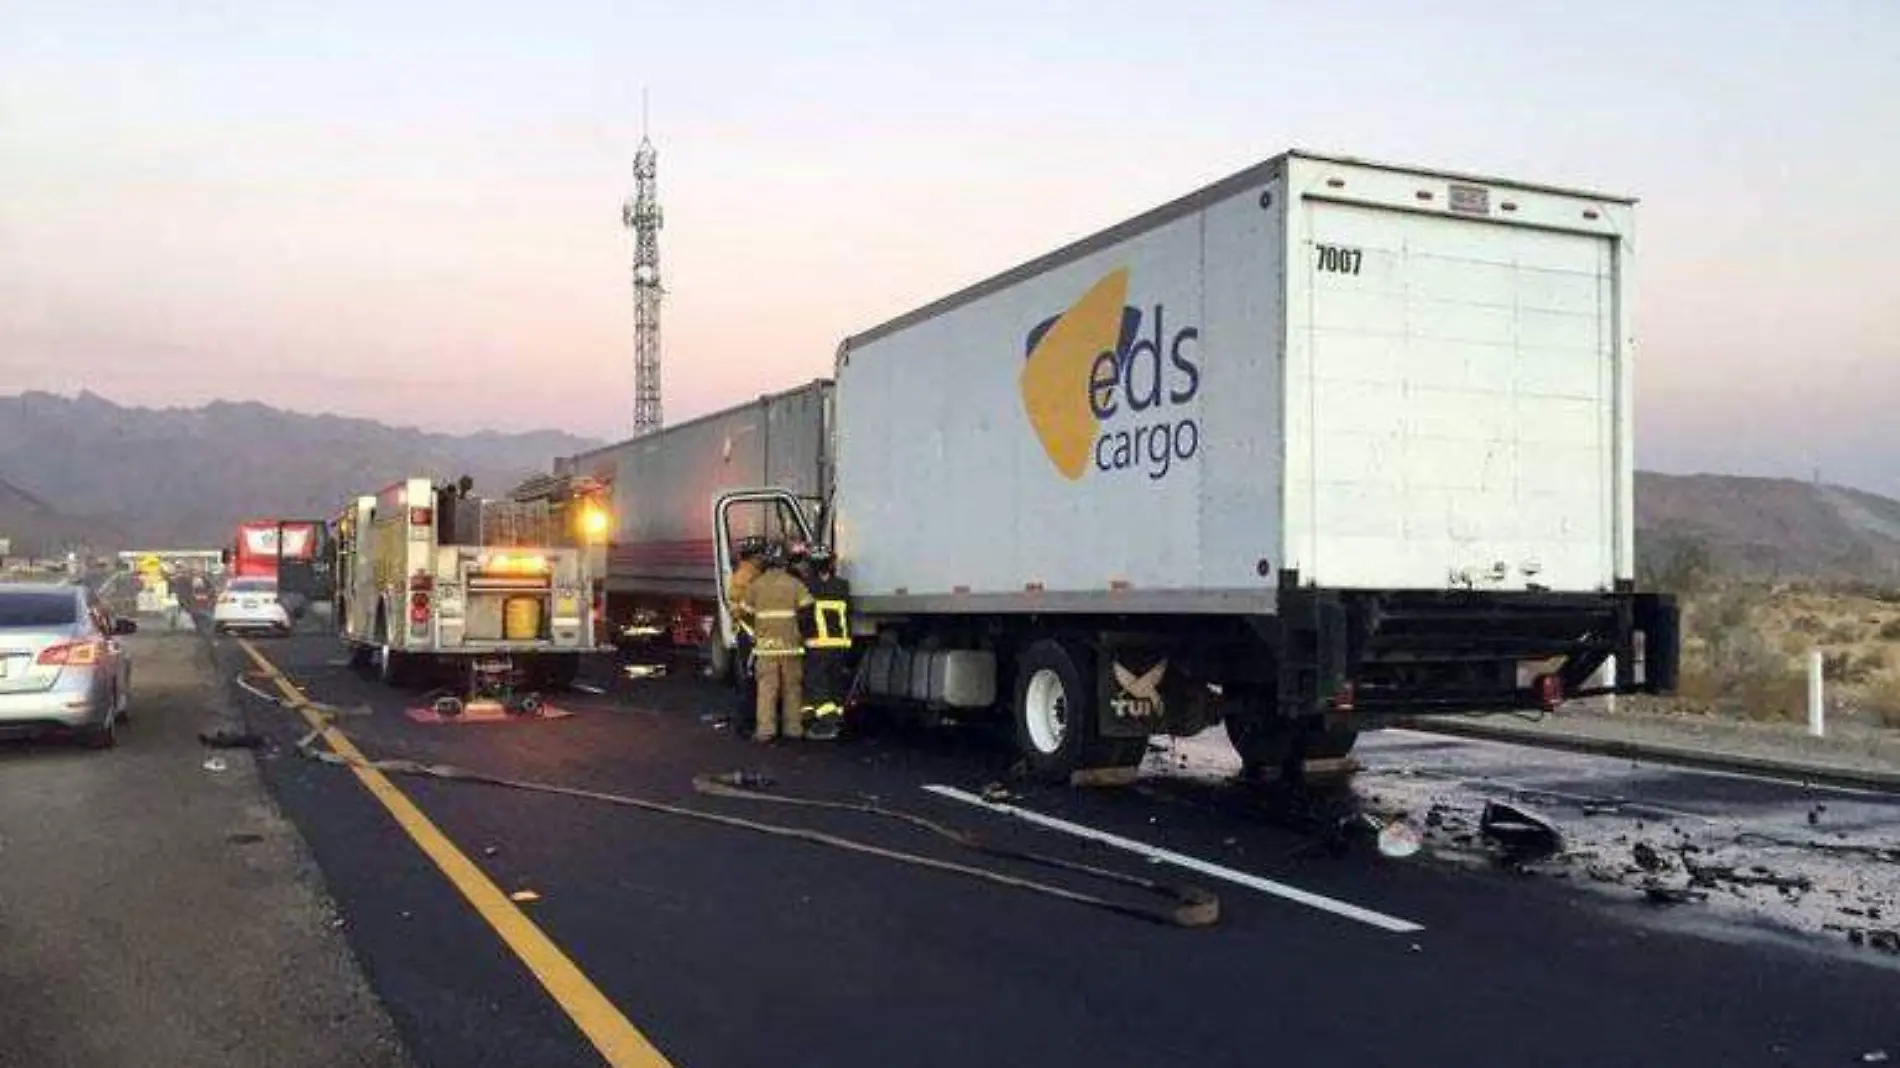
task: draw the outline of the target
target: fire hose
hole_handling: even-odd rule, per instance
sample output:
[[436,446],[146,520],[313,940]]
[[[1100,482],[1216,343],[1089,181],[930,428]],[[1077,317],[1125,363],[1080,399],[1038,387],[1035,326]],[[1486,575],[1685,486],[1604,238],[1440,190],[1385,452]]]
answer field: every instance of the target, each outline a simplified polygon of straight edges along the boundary
[[[822,845],[1018,889],[1169,926],[1188,928],[1210,927],[1219,920],[1219,900],[1213,893],[1195,885],[1170,883],[992,843],[975,834],[912,813],[868,802],[800,797],[766,791],[767,780],[740,772],[697,774],[692,781],[695,791],[703,796],[863,814],[903,823],[930,832],[980,854],[1064,871],[1135,889],[1161,899],[1160,905],[1120,901],[979,866],[894,849],[814,829],[767,822],[637,796],[488,774],[448,764],[430,763],[401,757],[357,760],[315,744],[330,727],[327,716],[318,713],[326,726],[310,730],[295,745],[304,757],[331,765],[456,782],[474,783],[604,803]],[[284,708],[300,706],[250,690]]]

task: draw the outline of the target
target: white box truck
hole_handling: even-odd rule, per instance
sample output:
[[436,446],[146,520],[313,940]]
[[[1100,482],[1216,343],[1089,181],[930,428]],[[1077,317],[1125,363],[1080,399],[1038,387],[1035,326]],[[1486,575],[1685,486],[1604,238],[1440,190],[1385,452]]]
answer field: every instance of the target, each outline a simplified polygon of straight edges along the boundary
[[[1568,696],[1673,690],[1679,631],[1674,602],[1633,588],[1632,427],[1634,203],[1630,198],[1291,152],[853,337],[841,344],[823,430],[829,446],[792,487],[773,483],[715,494],[709,514],[720,581],[731,567],[734,531],[761,507],[835,549],[850,587],[860,696],[972,711],[998,706],[1012,717],[1029,767],[1046,776],[1140,760],[1147,735],[1193,733],[1220,721],[1248,764],[1296,772],[1307,759],[1344,756],[1360,728],[1391,716],[1554,705]],[[644,487],[622,480],[615,510],[639,509]],[[715,645],[732,646],[731,620],[716,604]],[[804,507],[815,486],[825,507]]]

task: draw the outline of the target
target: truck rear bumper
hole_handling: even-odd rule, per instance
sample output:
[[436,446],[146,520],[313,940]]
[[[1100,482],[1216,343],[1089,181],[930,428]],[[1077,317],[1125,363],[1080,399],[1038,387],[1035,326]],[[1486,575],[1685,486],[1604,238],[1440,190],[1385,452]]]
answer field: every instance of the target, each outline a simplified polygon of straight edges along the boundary
[[588,655],[616,651],[610,646],[554,646],[543,644],[498,644],[489,645],[438,647],[421,647],[403,650],[412,655],[424,655],[448,659],[504,656],[521,657],[563,655]]
[[[1668,694],[1676,688],[1680,654],[1680,610],[1671,596],[1621,590],[1603,593],[1386,591],[1282,589],[1278,639],[1280,707],[1372,715],[1450,713],[1503,708],[1551,708],[1564,699],[1610,694]],[[1613,678],[1595,679],[1613,657]]]

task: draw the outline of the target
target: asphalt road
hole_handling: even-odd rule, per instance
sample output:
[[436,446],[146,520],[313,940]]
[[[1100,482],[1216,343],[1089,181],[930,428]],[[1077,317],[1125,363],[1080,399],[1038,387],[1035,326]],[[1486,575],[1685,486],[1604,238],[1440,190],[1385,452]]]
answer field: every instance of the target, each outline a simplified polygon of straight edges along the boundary
[[[406,757],[805,827],[1123,897],[1130,892],[985,858],[885,820],[695,795],[694,774],[744,769],[765,773],[788,795],[877,799],[1008,843],[1137,874],[1189,881],[1219,894],[1222,916],[1212,929],[1178,929],[874,856],[580,799],[395,774],[388,782],[419,811],[424,830],[398,822],[389,801],[348,770],[296,755],[308,725],[298,713],[239,691],[251,724],[272,741],[259,764],[271,794],[310,845],[357,957],[418,1063],[442,1066],[651,1064],[658,1058],[600,1052],[593,1041],[618,1016],[672,1064],[702,1066],[1442,1064],[1849,1064],[1878,1049],[1900,1057],[1899,974],[1884,955],[1846,952],[1840,938],[1750,937],[1746,915],[1718,929],[1637,904],[1625,890],[1432,858],[1386,859],[1369,847],[1322,851],[1305,831],[1195,767],[1127,789],[1036,788],[1008,779],[1009,753],[969,732],[888,731],[837,743],[756,747],[702,722],[725,698],[693,678],[614,679],[610,693],[562,695],[569,719],[440,725],[411,722],[403,708],[421,701],[359,677],[329,638],[306,636],[254,645],[309,697],[352,712],[335,723],[369,759]],[[1461,766],[1458,748],[1412,737],[1366,745],[1374,793],[1401,795],[1405,782],[1468,792],[1496,774]],[[927,791],[929,785],[974,792],[1001,781],[1013,807],[1221,865],[1194,873]],[[1682,806],[1732,811],[1796,788],[1737,780],[1713,789],[1647,773]],[[275,691],[241,647],[219,642],[220,669],[266,695]],[[456,878],[443,873],[441,842],[471,864]],[[539,896],[497,906],[493,889]]]
[[225,693],[203,641],[185,634],[136,635],[125,641],[134,661],[132,712],[116,749],[94,752],[57,739],[0,741],[0,1065],[45,1068],[152,1065],[394,1068],[408,1063],[395,1031],[352,960],[296,831],[269,803],[248,751],[219,752],[217,770],[207,770],[198,732],[221,721]]

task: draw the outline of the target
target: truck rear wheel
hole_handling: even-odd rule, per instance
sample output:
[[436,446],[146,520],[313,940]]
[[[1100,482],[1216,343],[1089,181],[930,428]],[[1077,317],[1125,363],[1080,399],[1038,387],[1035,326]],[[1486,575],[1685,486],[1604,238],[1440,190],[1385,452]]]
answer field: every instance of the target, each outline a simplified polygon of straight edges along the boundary
[[569,688],[578,676],[581,664],[580,654],[553,654],[537,658],[532,676],[535,685],[548,690],[563,690]]
[[1017,657],[1012,711],[1017,745],[1031,775],[1044,781],[1066,783],[1076,771],[1092,767],[1128,765],[1139,762],[1146,748],[1146,739],[1106,739],[1099,736],[1091,657],[1077,645],[1045,638],[1032,643]]
[[374,664],[378,679],[385,685],[393,687],[407,686],[414,675],[413,657],[394,649],[386,644],[376,646]]
[[1348,755],[1356,745],[1357,729],[1305,729],[1300,722],[1270,713],[1227,716],[1222,723],[1229,739],[1242,761],[1244,777],[1254,777],[1263,772],[1283,771],[1295,762],[1302,765],[1311,760],[1339,759]]

